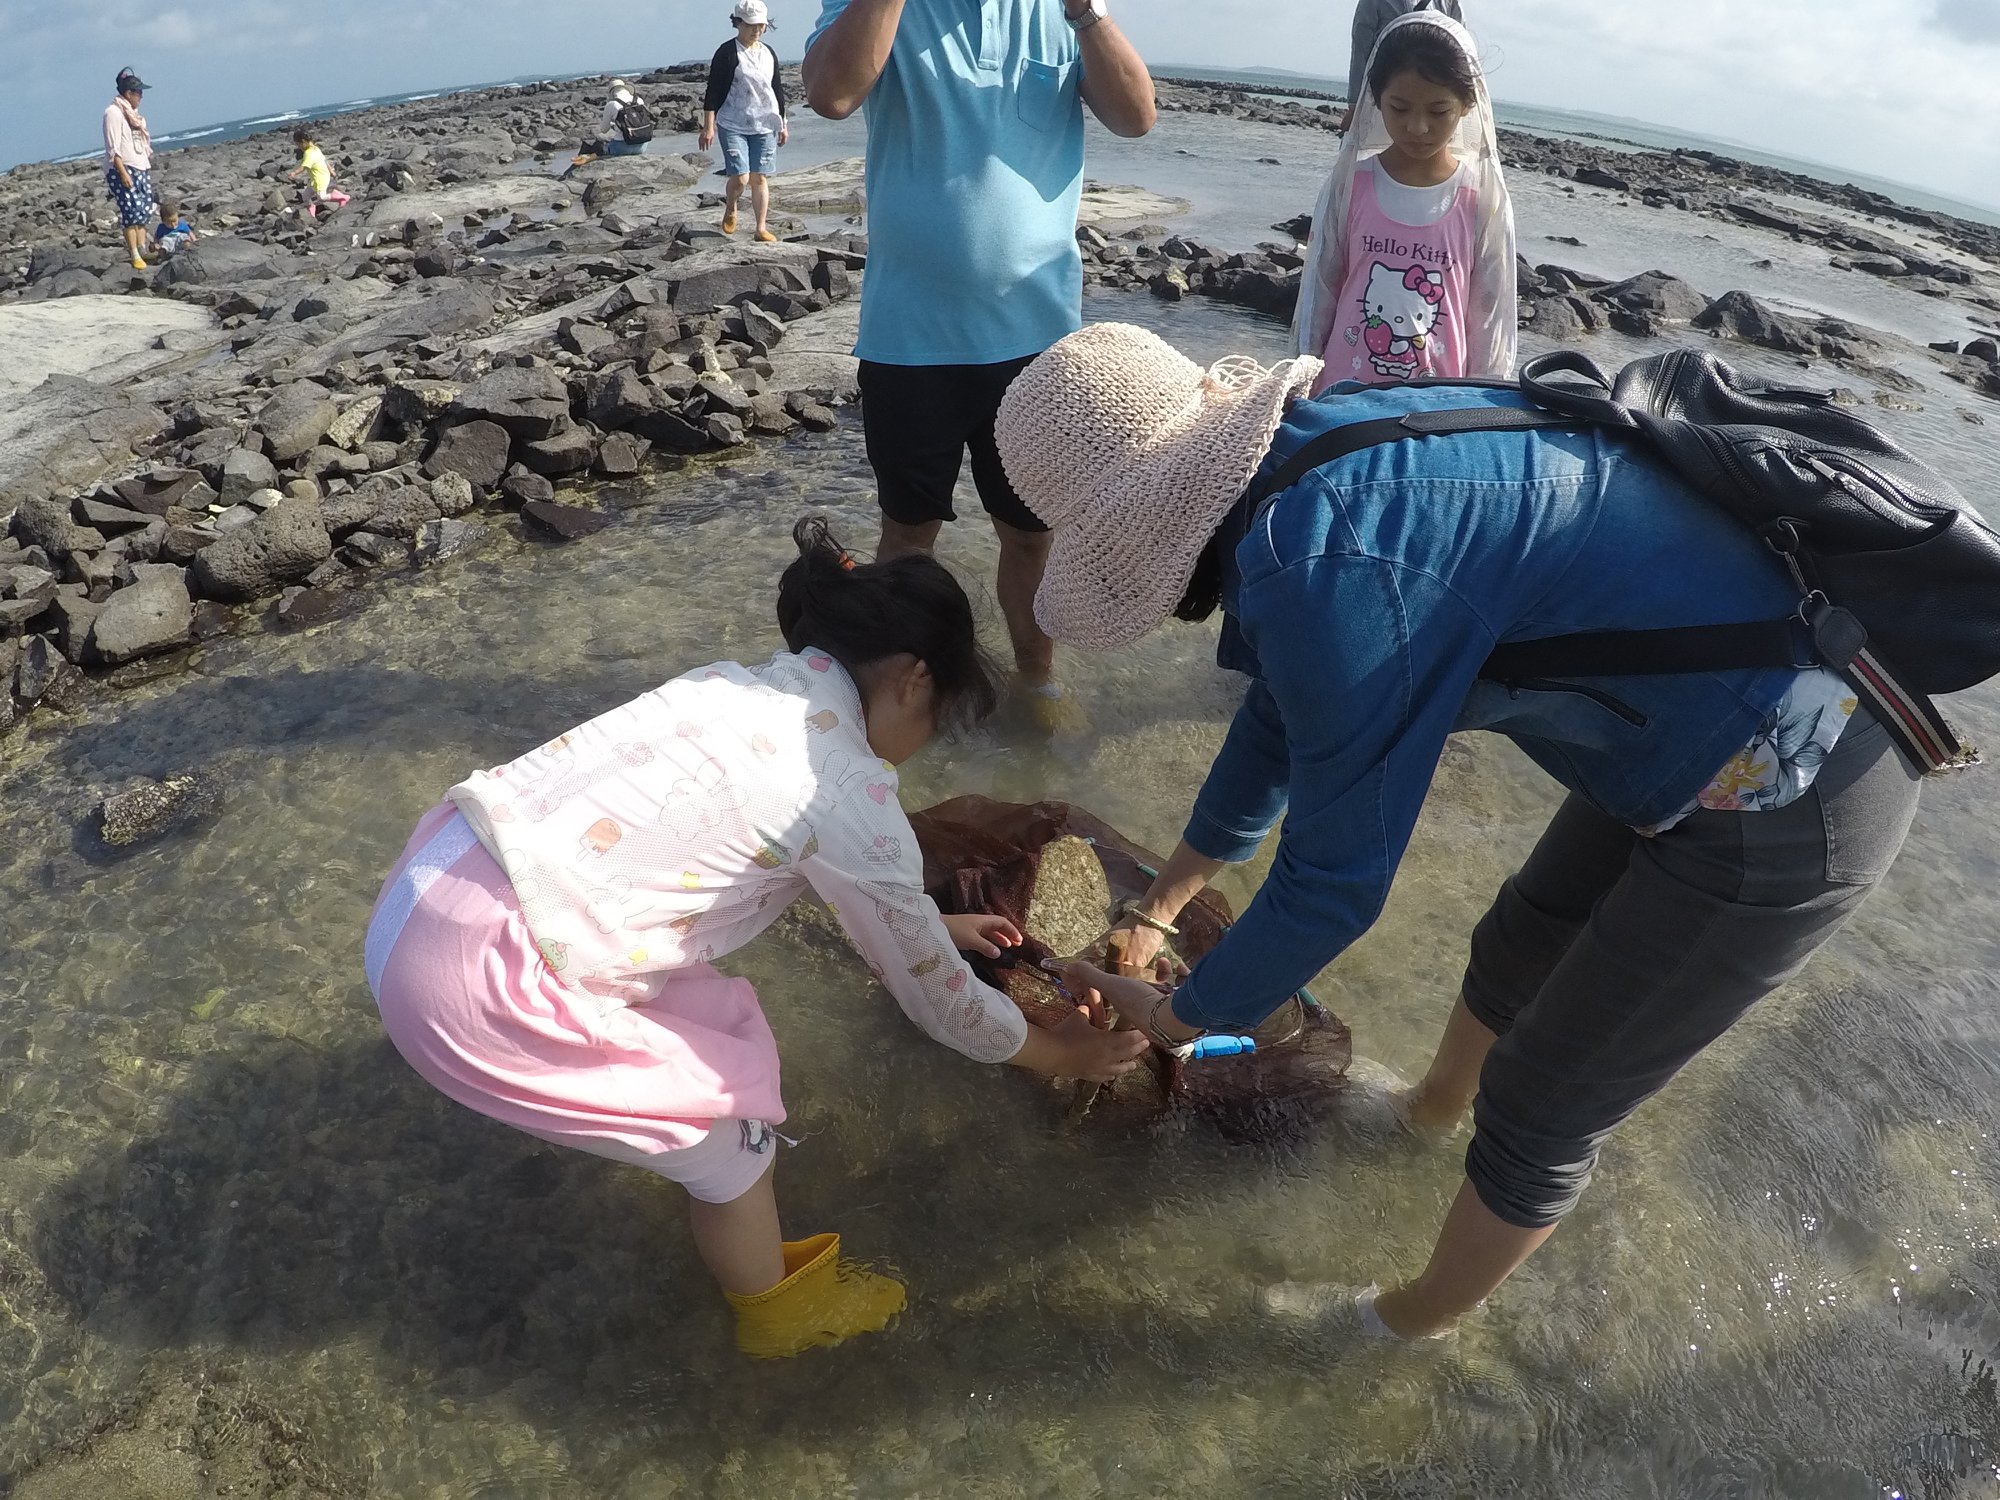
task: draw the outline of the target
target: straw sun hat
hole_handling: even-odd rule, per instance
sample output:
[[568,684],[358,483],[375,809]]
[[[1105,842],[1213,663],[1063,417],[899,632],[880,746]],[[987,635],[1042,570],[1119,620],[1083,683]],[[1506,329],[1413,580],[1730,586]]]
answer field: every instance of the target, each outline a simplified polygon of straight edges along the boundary
[[1052,638],[1073,646],[1104,649],[1130,644],[1163,621],[1186,591],[1201,551],[1255,475],[1290,400],[1309,391],[1322,363],[1307,356],[1266,369],[1246,357],[1229,358],[1205,370],[1150,332],[1127,324],[1095,324],[1065,338],[1034,360],[1011,384],[999,408],[995,434],[1007,476],[1022,500],[1055,534],[1035,605],[1036,620]]

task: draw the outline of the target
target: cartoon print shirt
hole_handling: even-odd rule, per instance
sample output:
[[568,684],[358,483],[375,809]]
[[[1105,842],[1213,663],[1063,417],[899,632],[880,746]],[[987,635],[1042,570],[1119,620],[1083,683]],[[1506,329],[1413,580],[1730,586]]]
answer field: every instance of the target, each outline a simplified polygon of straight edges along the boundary
[[923,894],[921,852],[898,798],[898,776],[867,744],[860,695],[846,672],[826,654],[780,653],[758,668],[725,661],[689,672],[495,770],[478,772],[447,793],[513,884],[525,921],[552,972],[564,983],[627,1004],[654,998],[667,972],[716,959],[748,943],[809,888],[825,900],[868,964],[910,1018],[936,1040],[978,1061],[1007,1061],[1025,1042],[1026,1021],[1010,999],[980,982],[954,948],[935,905]]
[[1461,164],[1445,206],[1428,223],[1412,224],[1390,217],[1389,202],[1405,202],[1410,192],[1394,182],[1378,191],[1381,169],[1372,157],[1356,170],[1347,210],[1347,259],[1337,307],[1323,355],[1324,367],[1314,393],[1342,380],[1387,384],[1422,377],[1462,378],[1469,373],[1468,352],[1479,214],[1478,193]]

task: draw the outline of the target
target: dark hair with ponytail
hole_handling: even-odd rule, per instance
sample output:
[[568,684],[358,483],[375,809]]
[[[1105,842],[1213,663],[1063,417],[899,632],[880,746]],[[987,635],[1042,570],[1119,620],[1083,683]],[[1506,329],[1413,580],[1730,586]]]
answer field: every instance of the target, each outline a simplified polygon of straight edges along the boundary
[[1367,87],[1379,105],[1382,94],[1393,78],[1404,72],[1414,72],[1432,85],[1452,91],[1466,110],[1477,106],[1479,75],[1474,61],[1443,27],[1425,23],[1402,24],[1382,40],[1367,74]]
[[939,726],[977,722],[993,713],[999,698],[996,673],[979,646],[970,602],[956,577],[934,558],[922,552],[874,562],[859,562],[834,539],[823,516],[808,516],[797,523],[792,534],[800,555],[783,573],[778,590],[777,621],[788,648],[797,653],[811,647],[827,652],[857,679],[870,664],[901,654],[914,656],[928,667],[935,685]]

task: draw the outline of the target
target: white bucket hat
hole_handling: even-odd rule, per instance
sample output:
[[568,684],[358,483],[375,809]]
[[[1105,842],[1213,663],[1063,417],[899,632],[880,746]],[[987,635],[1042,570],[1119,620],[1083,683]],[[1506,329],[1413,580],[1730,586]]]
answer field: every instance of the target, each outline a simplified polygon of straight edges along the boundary
[[1266,369],[1247,357],[1232,357],[1204,370],[1157,336],[1133,325],[1093,324],[1063,339],[1033,361],[1011,384],[1000,405],[995,434],[1005,471],[1018,496],[1055,534],[1035,603],[1036,620],[1051,637],[1071,646],[1106,649],[1129,644],[1162,622],[1184,594],[1202,549],[1251,481],[1291,400],[1309,391],[1322,362],[1306,356]]
[[743,24],[773,27],[765,0],[738,0],[731,13],[732,21]]

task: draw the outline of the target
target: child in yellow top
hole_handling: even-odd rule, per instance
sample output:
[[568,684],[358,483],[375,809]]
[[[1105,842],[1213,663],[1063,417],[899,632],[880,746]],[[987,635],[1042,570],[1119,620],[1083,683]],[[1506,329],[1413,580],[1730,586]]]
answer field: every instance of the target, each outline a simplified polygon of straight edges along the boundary
[[341,208],[351,201],[349,195],[332,187],[332,170],[310,127],[302,124],[293,130],[292,139],[300,154],[299,164],[287,175],[288,180],[298,180],[303,173],[305,179],[300,188],[301,201],[310,217],[317,218],[321,203]]

